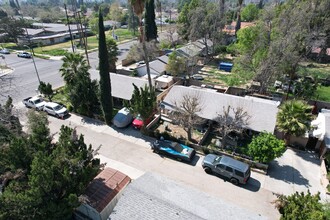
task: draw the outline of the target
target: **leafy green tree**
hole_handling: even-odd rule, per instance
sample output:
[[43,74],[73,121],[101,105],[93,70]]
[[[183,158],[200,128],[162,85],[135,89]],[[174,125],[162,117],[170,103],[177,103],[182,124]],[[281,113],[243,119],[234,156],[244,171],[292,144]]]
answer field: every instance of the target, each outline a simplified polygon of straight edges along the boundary
[[11,17],[5,17],[1,19],[0,20],[0,33],[4,33],[7,34],[6,37],[7,38],[11,41],[17,43],[17,36],[23,35],[24,34],[24,30],[23,28],[27,26],[25,25],[29,25],[22,19],[15,19]]
[[277,126],[278,130],[284,132],[286,144],[288,145],[290,141],[290,137],[291,135],[300,136],[304,134],[308,130],[310,126],[310,122],[312,119],[312,115],[311,113],[312,107],[308,105],[303,101],[299,100],[291,100],[283,103],[279,108],[279,110],[277,114]]
[[[80,203],[78,198],[84,191],[87,185],[96,175],[100,168],[100,161],[93,157],[97,151],[92,150],[93,147],[85,145],[83,135],[78,136],[75,130],[65,126],[62,126],[59,139],[55,146],[47,151],[41,150],[37,150],[28,156],[32,157],[29,165],[30,169],[27,173],[19,169],[10,176],[7,172],[7,179],[10,177],[11,181],[6,184],[2,195],[0,198],[0,219],[71,219],[74,208],[78,207]],[[18,155],[8,154],[5,157],[9,157],[9,161],[15,162]],[[41,133],[38,139],[42,138]],[[41,124],[36,126],[42,126]]]
[[169,60],[167,65],[166,66],[166,72],[169,73],[174,76],[177,76],[186,72],[186,62],[185,58],[182,57],[178,55],[176,51],[173,51],[169,56]]
[[147,120],[152,116],[156,109],[156,96],[155,89],[153,89],[155,88],[149,89],[147,85],[143,88],[139,88],[134,84],[133,83],[134,89],[131,100],[130,101],[130,106],[127,106],[132,112],[136,114],[140,114],[141,117],[144,123],[143,127],[147,125]]
[[[109,60],[107,47],[105,35],[104,30],[103,17],[101,11],[99,14],[99,63],[100,85],[100,101],[104,119],[106,123],[106,124],[110,125],[111,124],[113,109],[113,104],[111,90],[111,86],[109,70]],[[113,63],[113,57],[111,57]]]
[[63,63],[60,69],[63,78],[66,83],[66,89],[68,94],[68,98],[72,106],[74,111],[83,115],[92,116],[94,112],[98,110],[99,105],[96,91],[98,86],[96,81],[90,79],[90,75],[88,71],[90,67],[89,67],[85,58],[80,54],[71,53],[67,53],[63,59]]
[[284,220],[294,219],[301,220],[325,220],[326,218],[323,207],[322,203],[320,201],[320,192],[312,196],[309,190],[306,194],[303,192],[296,192],[293,194],[288,196],[282,195],[278,196],[278,198],[275,202],[276,206],[281,214],[282,214],[281,219]]
[[139,18],[135,15],[132,7],[130,3],[131,2],[127,2],[129,3],[128,8],[128,29],[132,31],[133,31],[134,35],[138,28],[139,24]]
[[250,22],[256,20],[258,17],[259,10],[256,4],[253,4],[251,3],[249,4],[245,7],[243,9],[241,13],[242,20],[245,21]]
[[[9,95],[8,98],[6,102],[3,106],[0,104],[0,127],[7,128],[9,133],[20,134],[21,134],[22,130],[22,127],[18,118],[19,117],[14,116],[13,111],[13,107],[14,107],[12,103],[13,101],[11,97]],[[1,132],[0,133],[0,144],[2,140],[7,139],[3,136],[1,136],[1,134],[5,134]]]
[[113,39],[111,38],[106,40],[106,44],[108,53],[109,63],[109,72],[116,73],[116,63],[118,59],[117,57],[118,53],[118,49],[116,41]]
[[40,93],[45,95],[48,96],[49,100],[52,101],[53,94],[54,92],[53,93],[52,85],[49,83],[45,84],[47,83],[41,81],[39,86],[38,89],[40,92]]
[[155,9],[154,0],[147,0],[145,6],[146,4],[145,17],[144,21],[145,23],[145,36],[147,41],[156,40],[157,38],[157,27],[155,21]]
[[282,156],[286,149],[284,141],[277,139],[273,134],[265,132],[266,133],[262,133],[257,136],[253,137],[252,141],[248,146],[248,151],[249,155],[253,157],[254,160],[263,163],[268,163],[275,159],[281,156]]
[[91,28],[91,29],[93,33],[93,35],[94,33],[97,37],[99,33],[99,18],[97,17],[93,17],[91,18],[90,18],[88,23],[90,28]]
[[181,37],[187,40],[188,38],[189,20],[188,16],[189,14],[189,4],[186,3],[182,8],[178,18],[178,25],[179,23],[178,33]]

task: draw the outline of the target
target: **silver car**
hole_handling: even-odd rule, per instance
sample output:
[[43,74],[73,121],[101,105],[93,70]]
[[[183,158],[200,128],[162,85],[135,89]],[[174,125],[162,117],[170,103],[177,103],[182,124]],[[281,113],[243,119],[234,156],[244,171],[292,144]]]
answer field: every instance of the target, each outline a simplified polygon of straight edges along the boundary
[[64,119],[65,116],[69,114],[68,113],[67,109],[63,106],[57,103],[51,102],[49,102],[45,104],[43,110],[46,112],[50,115],[52,115],[58,118]]
[[246,184],[251,175],[250,166],[247,164],[227,156],[223,155],[207,154],[202,162],[202,166],[206,173],[210,174],[215,173],[213,174],[218,174],[230,180],[230,182],[236,185],[241,184]]

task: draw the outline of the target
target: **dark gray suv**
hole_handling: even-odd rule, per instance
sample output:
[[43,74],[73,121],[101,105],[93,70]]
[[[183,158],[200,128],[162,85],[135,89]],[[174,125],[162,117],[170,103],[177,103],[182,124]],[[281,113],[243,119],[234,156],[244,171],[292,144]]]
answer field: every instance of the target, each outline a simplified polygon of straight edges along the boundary
[[202,166],[206,173],[211,174],[213,173],[218,174],[224,177],[229,178],[230,182],[236,185],[241,184],[246,184],[251,174],[250,167],[248,164],[242,162],[227,156],[223,155],[221,156],[213,154],[207,154],[202,162]]

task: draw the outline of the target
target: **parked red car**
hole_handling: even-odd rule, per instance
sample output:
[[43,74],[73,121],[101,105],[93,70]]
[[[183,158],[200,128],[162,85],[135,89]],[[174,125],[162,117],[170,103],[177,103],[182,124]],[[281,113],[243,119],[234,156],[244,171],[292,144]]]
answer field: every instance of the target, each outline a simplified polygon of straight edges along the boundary
[[[144,124],[142,119],[139,113],[135,118],[132,123],[132,126],[136,129],[140,129],[142,128]],[[151,118],[150,118],[145,121],[147,121],[147,125],[151,120]]]

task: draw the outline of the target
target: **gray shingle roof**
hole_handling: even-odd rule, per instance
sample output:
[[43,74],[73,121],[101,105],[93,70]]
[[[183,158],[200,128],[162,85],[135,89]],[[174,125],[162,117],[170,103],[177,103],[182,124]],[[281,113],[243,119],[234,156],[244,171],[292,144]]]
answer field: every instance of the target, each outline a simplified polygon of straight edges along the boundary
[[202,49],[191,43],[188,44],[178,49],[177,48],[177,52],[181,55],[185,57],[194,57],[199,55],[202,51]]
[[118,98],[120,98],[126,100],[130,100],[133,93],[134,88],[132,84],[134,83],[137,87],[143,87],[148,84],[148,80],[147,80],[143,78],[132,77],[119,74],[111,73],[110,74],[112,92],[112,96]]
[[112,220],[124,220],[122,219],[138,220],[142,219],[147,220],[153,219],[162,220],[167,220],[186,219],[193,220],[206,219],[210,220],[221,219],[266,219],[241,208],[236,206],[219,198],[212,197],[196,189],[174,181],[154,173],[146,173],[130,184],[123,190],[122,196],[115,207],[109,218]]
[[28,28],[25,30],[26,29],[23,29],[26,34],[26,31],[27,30],[28,35],[31,36],[36,35],[45,31],[46,30],[40,29],[34,29]]
[[160,74],[164,73],[166,70],[166,64],[162,62],[159,60],[155,60],[149,63],[150,67],[151,68]]
[[165,55],[158,57],[158,60],[162,61],[163,63],[168,64],[169,59],[168,55]]
[[[219,93],[214,90],[197,88],[180,86],[174,86],[169,92],[167,96],[165,97],[164,102],[165,105],[173,106],[175,102],[179,103],[184,95],[189,94],[193,95],[197,94],[200,98],[202,107],[203,108],[201,112],[197,114],[201,117],[207,119],[214,120],[217,116],[223,112],[223,108],[229,105],[234,108],[242,107],[251,117],[249,120],[249,128],[256,131],[265,131],[273,133],[276,123],[276,117],[278,110],[278,102],[274,101],[257,98],[248,96],[242,97],[227,94]],[[171,107],[167,108],[171,110]]]

